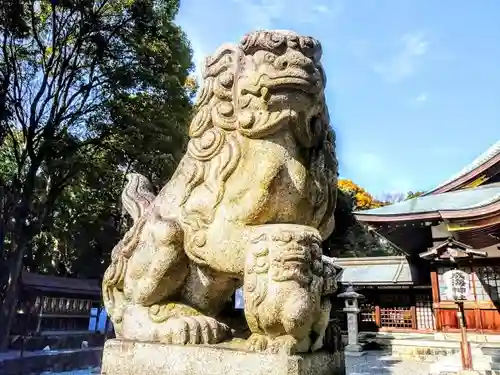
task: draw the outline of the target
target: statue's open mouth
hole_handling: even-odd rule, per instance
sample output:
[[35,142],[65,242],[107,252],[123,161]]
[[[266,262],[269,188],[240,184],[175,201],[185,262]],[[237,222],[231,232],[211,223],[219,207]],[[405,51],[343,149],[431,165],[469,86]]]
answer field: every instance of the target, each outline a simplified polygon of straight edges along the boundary
[[318,81],[294,76],[281,76],[272,78],[264,75],[255,84],[249,85],[242,89],[241,93],[244,95],[251,94],[258,97],[263,97],[264,99],[270,95],[277,94],[284,92],[302,92],[308,95],[315,95],[319,90]]
[[294,77],[279,77],[281,78],[276,78],[264,83],[264,87],[266,87],[270,92],[279,91],[302,91],[306,93],[312,93],[317,85],[311,81],[300,78]]
[[285,263],[295,263],[300,264],[309,263],[311,259],[309,254],[300,246],[299,247],[291,246],[287,246],[277,257],[278,260]]
[[308,263],[310,259],[306,256],[302,254],[286,254],[288,255],[283,255],[280,259],[285,262],[288,263]]

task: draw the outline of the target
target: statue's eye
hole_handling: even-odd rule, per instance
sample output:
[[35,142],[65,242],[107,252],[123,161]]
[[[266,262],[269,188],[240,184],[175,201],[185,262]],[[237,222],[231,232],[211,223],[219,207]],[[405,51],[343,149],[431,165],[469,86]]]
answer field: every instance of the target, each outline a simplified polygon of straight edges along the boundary
[[300,43],[301,41],[301,48],[304,52],[312,50],[314,47],[314,41],[310,38],[301,38]]
[[274,63],[275,59],[276,61],[276,56],[273,54],[269,53],[265,55],[265,61],[270,64]]
[[313,38],[307,37],[302,37],[304,38],[300,38],[300,47],[305,56],[306,56],[316,61],[319,61],[321,57],[321,46]]

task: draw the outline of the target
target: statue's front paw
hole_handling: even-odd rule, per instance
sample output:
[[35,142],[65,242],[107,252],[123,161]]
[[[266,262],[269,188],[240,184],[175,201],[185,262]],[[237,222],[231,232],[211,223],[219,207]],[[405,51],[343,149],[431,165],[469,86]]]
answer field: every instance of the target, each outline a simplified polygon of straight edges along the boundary
[[272,340],[268,346],[268,352],[274,354],[283,353],[281,354],[292,355],[297,353],[298,342],[293,336],[289,335],[282,335],[284,336],[279,336]]
[[247,349],[251,351],[258,352],[262,352],[266,350],[268,346],[268,337],[262,334],[254,333],[247,339]]
[[160,342],[168,344],[176,344],[180,345],[193,344],[216,344],[229,338],[231,334],[230,328],[226,325],[213,318],[199,315],[201,316],[196,316],[178,317],[168,319],[159,337]]

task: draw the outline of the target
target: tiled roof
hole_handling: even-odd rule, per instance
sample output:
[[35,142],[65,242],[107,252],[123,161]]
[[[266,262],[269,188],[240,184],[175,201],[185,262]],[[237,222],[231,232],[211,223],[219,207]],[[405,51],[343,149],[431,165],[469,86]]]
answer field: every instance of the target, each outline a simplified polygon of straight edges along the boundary
[[470,209],[485,206],[500,200],[500,182],[474,188],[466,189],[437,194],[418,197],[390,205],[374,209],[363,211],[358,211],[354,214],[365,215],[393,215],[416,214],[441,211]]
[[459,172],[447,180],[435,187],[432,191],[436,190],[446,185],[467,174],[471,172],[494,157],[500,154],[500,140],[495,143],[483,153],[466,166]]
[[402,256],[390,256],[386,257],[374,257],[352,258],[336,258],[335,263],[344,269],[339,281],[344,284],[351,283],[354,285],[407,285],[414,284],[416,272],[409,263],[406,257]]

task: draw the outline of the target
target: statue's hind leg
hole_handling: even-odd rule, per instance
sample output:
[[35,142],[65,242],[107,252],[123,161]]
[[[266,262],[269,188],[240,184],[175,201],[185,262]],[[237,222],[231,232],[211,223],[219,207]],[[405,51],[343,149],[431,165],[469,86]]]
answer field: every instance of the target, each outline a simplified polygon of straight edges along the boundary
[[125,334],[123,338],[146,342],[159,342],[169,344],[215,344],[228,339],[231,335],[229,327],[213,318],[202,314],[199,310],[192,308],[186,304],[179,302],[162,302],[149,307],[137,305],[128,306],[124,318],[122,327]]
[[168,219],[162,220],[156,218],[144,225],[142,238],[128,262],[124,285],[124,295],[133,304],[150,306],[162,300],[169,299],[178,294],[184,284],[189,271],[189,261],[183,250],[183,230],[177,221]]
[[196,265],[192,265],[183,289],[176,299],[161,301],[150,306],[132,305],[128,307],[124,318],[123,329],[126,334],[126,338],[135,340],[159,342],[171,344],[215,344],[231,338],[231,331],[229,327],[215,318],[220,311],[222,305],[221,301],[228,300],[236,288],[237,281],[231,278],[211,275],[209,271],[199,269]]
[[120,337],[131,340],[184,344],[208,344],[217,343],[227,338],[230,334],[229,328],[213,318],[234,291],[236,283],[234,279],[202,270],[193,264],[186,255],[184,244],[185,234],[177,219],[162,215],[161,206],[150,206],[154,197],[149,190],[149,182],[141,175],[131,175],[123,196],[124,205],[134,220],[135,235],[120,243],[114,250],[116,262],[110,266],[104,281],[106,306],[110,309],[110,315]]
[[238,285],[239,281],[231,277],[203,268],[191,263],[189,273],[186,279],[180,298],[180,303],[160,308],[155,316],[160,317],[162,308],[164,313],[170,309],[170,317],[166,320],[159,338],[160,342],[179,344],[215,344],[231,338],[231,329],[216,318],[221,311],[224,305],[230,298]]

